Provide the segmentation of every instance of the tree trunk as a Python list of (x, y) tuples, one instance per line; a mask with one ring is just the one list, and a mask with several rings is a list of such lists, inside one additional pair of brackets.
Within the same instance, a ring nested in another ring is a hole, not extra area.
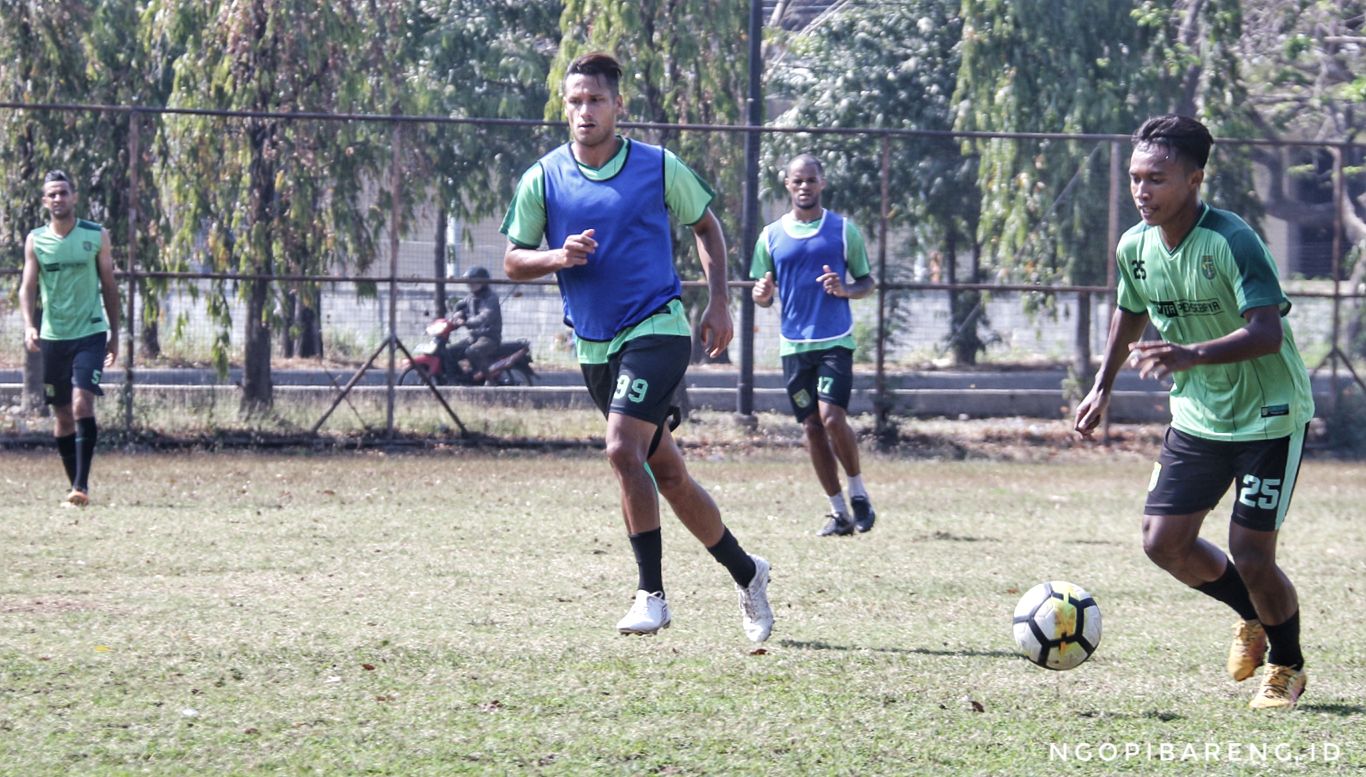
[(1091, 304), (1091, 296), (1089, 292), (1078, 293), (1077, 311), (1075, 322), (1074, 347), (1074, 362), (1073, 371), (1080, 385), (1090, 386), (1093, 378), (1092, 369), (1091, 330), (1092, 325)]
[(142, 318), (141, 331), (141, 353), (143, 359), (158, 359), (161, 355), (159, 329), (162, 307), (158, 296), (151, 292), (144, 281), (139, 281), (139, 293), (143, 303), (141, 314)]
[(293, 358), (295, 354), (295, 339), (297, 332), (295, 324), (298, 306), (298, 294), (297, 289), (289, 289), (281, 297), (278, 320), (284, 323), (281, 333), (282, 357), (287, 358)]
[(250, 282), (250, 291), (245, 329), (244, 363), (242, 377), (242, 387), (243, 391), (240, 409), (242, 414), (249, 417), (270, 409), (273, 401), (273, 388), (270, 359), (271, 355), (271, 333), (268, 308), (270, 286), (269, 281), (263, 279)]
[(300, 357), (307, 358), (321, 359), (324, 353), (321, 326), (321, 291), (316, 284), (308, 283), (302, 288), (297, 307), (298, 353)]

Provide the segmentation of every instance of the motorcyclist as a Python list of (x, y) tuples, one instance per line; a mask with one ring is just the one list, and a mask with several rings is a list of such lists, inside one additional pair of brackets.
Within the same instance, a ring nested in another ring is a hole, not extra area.
[(470, 289), (468, 294), (453, 306), (451, 316), (456, 325), (467, 327), (466, 337), (450, 345), (453, 363), (463, 357), (470, 363), (470, 371), (475, 382), (482, 382), (490, 361), (501, 342), (502, 320), (499, 298), (487, 282), (490, 277), (489, 270), (476, 265), (465, 272), (464, 277)]

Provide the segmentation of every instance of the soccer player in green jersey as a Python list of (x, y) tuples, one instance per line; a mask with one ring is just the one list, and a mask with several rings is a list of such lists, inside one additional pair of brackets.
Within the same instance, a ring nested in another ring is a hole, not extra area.
[[(799, 154), (788, 162), (782, 179), (791, 199), (791, 211), (765, 228), (755, 244), (750, 274), (757, 282), (751, 291), (754, 303), (769, 308), (776, 296), (781, 300), (780, 353), (788, 396), (797, 421), (803, 426), (808, 452), (819, 480), (832, 508), (818, 536), (839, 536), (872, 530), (876, 515), (863, 481), (856, 435), (846, 419), (853, 380), (853, 321), (848, 300), (866, 297), (874, 287), (863, 238), (853, 222), (823, 207), (820, 199), (826, 183), (820, 161), (810, 154)], [(841, 465), (849, 480), (850, 504), (846, 505), (838, 476)]]
[[(1142, 530), (1146, 555), (1178, 580), (1230, 606), (1239, 616), (1226, 668), (1237, 682), (1251, 677), (1263, 663), (1267, 664), (1250, 706), (1255, 709), (1293, 709), (1306, 684), (1296, 589), (1276, 562), (1277, 539), (1291, 500), (1302, 456), (1306, 429), (1314, 410), (1308, 375), (1285, 317), (1292, 305), (1281, 290), (1274, 261), (1259, 236), (1237, 215), (1211, 207), (1198, 196), (1213, 137), (1201, 123), (1189, 117), (1167, 115), (1150, 118), (1134, 133), (1130, 169), (1130, 191), (1142, 221), (1123, 235), (1117, 248), (1118, 298), (1095, 386), (1078, 406), (1075, 430), (1090, 437), (1108, 404), (1116, 374), (1127, 359), (1145, 377), (1174, 380), (1170, 395), (1172, 421), (1150, 481)], [(1236, 491), (1229, 531), (1230, 556), (1199, 536), (1203, 520), (1232, 484)], [(1150, 321), (1163, 339), (1137, 341)]]
[[(119, 323), (119, 293), (115, 285), (109, 235), (100, 225), (74, 217), (77, 192), (66, 173), (51, 170), (44, 178), (42, 201), (51, 216), (48, 224), (27, 234), (20, 292), (25, 348), (42, 354), (45, 401), (53, 410), (56, 443), (71, 486), (65, 504), (84, 507), (89, 502), (89, 477), (96, 444), (95, 396), (104, 394), (100, 386), (103, 367), (113, 366), (117, 353), (117, 334)], [(42, 306), (41, 329), (38, 324), (37, 300), (40, 294)]]

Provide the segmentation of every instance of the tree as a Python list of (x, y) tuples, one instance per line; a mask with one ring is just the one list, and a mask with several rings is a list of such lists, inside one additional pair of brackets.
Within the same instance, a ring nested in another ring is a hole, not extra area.
[[(565, 0), (560, 22), (562, 41), (548, 77), (549, 96), (544, 113), (549, 120), (563, 118), (560, 88), (567, 66), (575, 57), (593, 50), (606, 50), (617, 56), (626, 71), (621, 87), (629, 116), (640, 122), (670, 124), (736, 124), (743, 117), (741, 97), (747, 93), (747, 3), (687, 0)], [(667, 146), (711, 184), (717, 195), (711, 206), (730, 237), (736, 272), (746, 272), (747, 249), (736, 250), (738, 204), (743, 172), (742, 143), (724, 141), (709, 133), (690, 133), (670, 128), (637, 133), (647, 141)], [(675, 227), (675, 257), (682, 278), (696, 277), (691, 240)], [(684, 298), (696, 326), (702, 294), (685, 289)], [(694, 337), (694, 361), (704, 358)]]
[[(1244, 99), (1237, 64), (1227, 44), (1237, 36), (1241, 24), (1237, 0), (1147, 0), (1136, 6), (1126, 0), (1110, 0), (1082, 5), (1060, 5), (1034, 0), (1010, 3), (964, 0), (963, 60), (956, 93), (958, 129), (980, 131), (1105, 133), (1128, 134), (1148, 114), (1176, 111), (1199, 114), (1212, 131), (1237, 135), (1239, 103)], [(1103, 283), (1113, 248), (1097, 225), (1106, 223), (1107, 197), (1085, 196), (1087, 191), (1103, 190), (1109, 153), (1105, 147), (1068, 141), (975, 140), (969, 143), (981, 156), (978, 179), (983, 201), (979, 235), (988, 258), (1000, 278), (1045, 284), (1063, 280), (1086, 285)], [(1211, 194), (1255, 221), (1250, 172), (1245, 157), (1227, 153), (1217, 161), (1219, 175), (1211, 175)], [(1080, 381), (1090, 380), (1089, 299), (1078, 306), (1075, 370)]]
[[(234, 121), (199, 115), (169, 117), (163, 124), (167, 154), (159, 171), (169, 210), (176, 214), (172, 236), (179, 263), (195, 255), (217, 271), (242, 272), (257, 276), (236, 286), (246, 305), (242, 409), (248, 415), (269, 409), (273, 397), (270, 365), (272, 328), (279, 324), (272, 274), (319, 271), (336, 261), (361, 270), (373, 259), (378, 210), (362, 206), (361, 194), (367, 175), (387, 164), (387, 138), (366, 127), (327, 121), (294, 121), (264, 112), (343, 112), (365, 106), (373, 91), (372, 73), (384, 71), (383, 62), (375, 60), (367, 22), (375, 20), (374, 6), (353, 0), (331, 3), (314, 0), (223, 0), (193, 4), (154, 0), (148, 8), (152, 41), (181, 52), (174, 62), (174, 88), (171, 100), (174, 107), (224, 109), (254, 112)], [(208, 305), (222, 327), (213, 348), (219, 370), (226, 370), (230, 340), (229, 283), (217, 282)]]
[[(954, 7), (939, 0), (918, 0), (886, 6), (851, 6), (807, 30), (777, 38), (777, 55), (767, 74), (770, 97), (792, 103), (772, 124), (791, 127), (951, 130), (954, 116), (950, 101), (959, 64), (958, 49), (963, 24)], [(890, 161), (889, 225), (905, 232), (910, 255), (942, 255), (953, 283), (961, 245), (976, 257), (975, 236), (978, 215), (974, 159), (948, 140), (914, 136), (894, 139)], [(830, 184), (826, 204), (849, 215), (867, 231), (881, 221), (881, 148), (875, 136), (775, 134), (766, 137), (767, 180), (780, 197), (779, 174), (788, 158), (806, 150), (822, 158)], [(981, 345), (975, 320), (976, 294), (950, 293), (953, 323), (948, 339), (958, 362), (972, 363)], [(915, 267), (902, 260), (889, 267), (890, 280), (915, 278)], [(893, 320), (910, 316), (908, 308), (893, 308)], [(975, 263), (968, 280), (976, 280)]]
[[(485, 0), (476, 4), (463, 0), (411, 2), (402, 17), (402, 48), (396, 53), (406, 70), (393, 97), (402, 113), (470, 118), (525, 118), (540, 114), (549, 97), (545, 79), (558, 44), (561, 3), (557, 0)], [(413, 193), (436, 197), (438, 212), (435, 234), (434, 275), (444, 276), (447, 222), (452, 217), (464, 225), (500, 211), (511, 198), (521, 167), (545, 145), (548, 134), (515, 128), (468, 124), (437, 124), (412, 127), (414, 170), (435, 171), (435, 175), (419, 176)], [(445, 284), (438, 284), (435, 301), (440, 314), (444, 316)], [(461, 239), (470, 240), (468, 226), (463, 227)]]

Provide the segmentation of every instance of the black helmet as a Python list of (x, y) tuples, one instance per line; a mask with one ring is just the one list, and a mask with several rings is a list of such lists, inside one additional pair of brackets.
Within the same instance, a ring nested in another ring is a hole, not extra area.
[(467, 279), (481, 279), (486, 280), (490, 278), (490, 274), (488, 270), (481, 266), (475, 266), (467, 270), (463, 276)]

